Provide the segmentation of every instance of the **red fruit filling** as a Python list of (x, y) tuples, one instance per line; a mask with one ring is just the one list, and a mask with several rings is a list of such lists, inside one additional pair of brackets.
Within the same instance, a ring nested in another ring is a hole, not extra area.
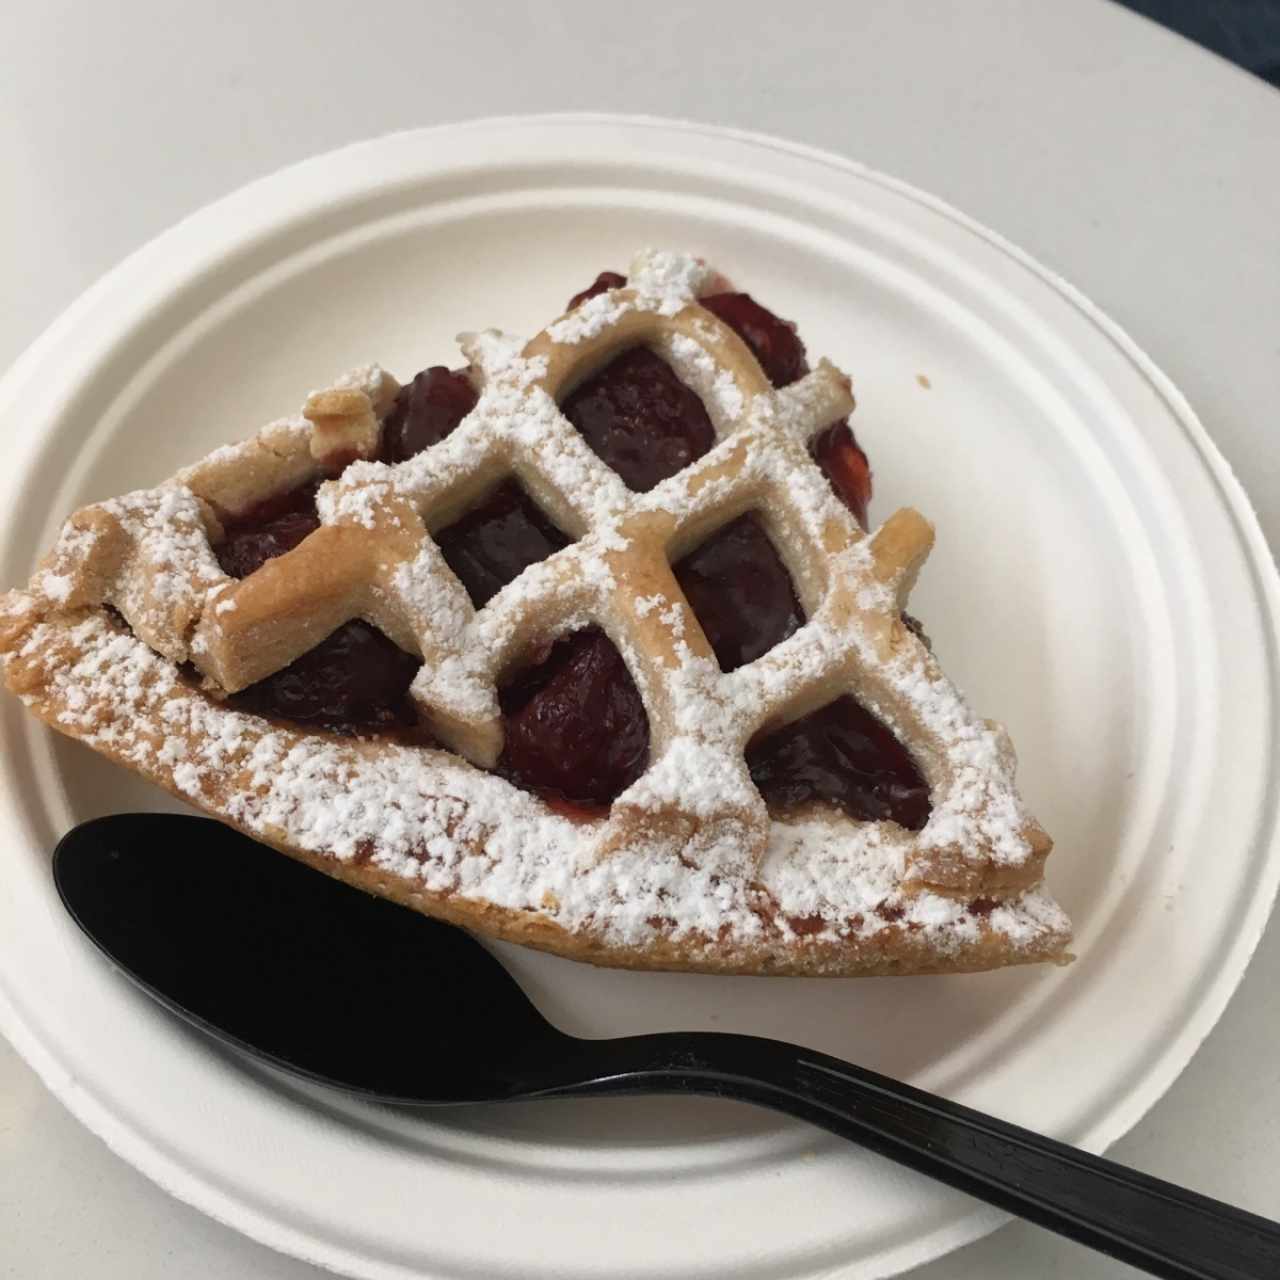
[(673, 566), (676, 580), (693, 610), (723, 670), (730, 671), (755, 660), (797, 630), (805, 620), (787, 570), (759, 520), (750, 513), (721, 528), (693, 552)]
[(407, 693), (421, 660), (403, 651), (377, 629), (359, 620), (344, 624), (322, 642), (287, 666), (231, 697), (237, 709), (350, 734), (414, 728), (418, 715)]
[(858, 444), (847, 420), (841, 420), (818, 434), (811, 443), (811, 452), (837, 495), (851, 511), (865, 532), (868, 528), (868, 508), (872, 493), (872, 478), (867, 456)]
[(383, 422), (381, 459), (389, 463), (402, 462), (439, 442), (452, 432), (476, 404), (477, 395), (463, 371), (451, 371), (442, 366), (434, 366), (419, 373), (401, 389)]
[[(601, 811), (642, 773), (648, 758), (649, 728), (643, 703), (620, 653), (600, 629), (590, 628), (559, 640), (515, 676), (499, 694), (506, 736), (498, 771), (520, 785), (576, 810)], [(849, 696), (751, 743), (746, 760), (767, 803), (782, 810), (821, 800), (863, 820), (891, 819), (917, 830), (929, 817), (929, 789), (910, 755), (886, 726)], [(645, 492), (710, 451), (716, 440), (703, 404), (658, 356), (638, 348), (624, 352), (567, 396), (561, 408), (596, 452), (636, 492)], [(758, 518), (748, 514), (724, 526), (673, 569), (724, 671), (759, 659), (805, 621), (788, 572)], [(415, 717), (406, 692), (419, 663), (368, 625), (353, 621), (285, 669), (232, 699), (246, 709), (350, 732), (410, 725)], [(523, 570), (565, 546), (568, 541), (513, 479), (435, 537), (448, 564), (480, 607)], [(443, 440), (475, 406), (476, 394), (464, 373), (437, 366), (423, 371), (402, 389), (383, 423), (381, 459), (399, 463)], [(231, 521), (218, 555), (226, 571), (239, 578), (295, 546), (316, 527), (313, 483)], [(742, 293), (721, 293), (701, 300), (743, 338), (775, 386), (786, 386), (808, 372), (804, 346), (794, 328)], [(865, 529), (871, 470), (846, 421), (818, 435), (812, 453), (834, 488)], [(603, 272), (570, 306), (627, 283), (619, 273)]]
[(793, 324), (783, 321), (744, 293), (721, 293), (700, 298), (701, 305), (714, 313), (740, 336), (751, 350), (774, 387), (782, 388), (798, 380), (809, 372), (805, 348)]
[(246, 577), (268, 560), (290, 551), (320, 525), (315, 509), (315, 497), (320, 481), (315, 481), (257, 504), (240, 515), (223, 520), (225, 539), (215, 550), (223, 572), (237, 579)]
[(853, 818), (870, 821), (890, 819), (911, 830), (922, 829), (930, 813), (929, 789), (912, 757), (887, 726), (848, 695), (750, 744), (746, 754), (749, 773), (769, 806), (786, 810), (818, 800), (838, 806)]
[(569, 539), (552, 523), (517, 482), (511, 479), (498, 486), (482, 503), (435, 536), (449, 569), (460, 579), (478, 609), (504, 586), (515, 579), (523, 570), (568, 545)]
[(498, 770), (520, 785), (586, 810), (603, 809), (643, 772), (648, 757), (649, 729), (644, 705), (620, 653), (601, 630), (592, 627), (557, 641), (541, 659), (522, 671), (500, 693), (505, 723), (505, 739)]
[(701, 399), (681, 382), (665, 361), (646, 349), (639, 347), (623, 352), (567, 396), (560, 408), (593, 450), (635, 492), (646, 492), (706, 454), (715, 444), (714, 430)]
[[(235, 708), (349, 734), (413, 728), (418, 718), (407, 691), (421, 662), (365, 622), (356, 620), (343, 625), (322, 642), (284, 668), (230, 697)], [(245, 577), (268, 560), (290, 551), (320, 525), (314, 507), (316, 484), (309, 484), (258, 506), (224, 523), (227, 537), (216, 550), (223, 570), (235, 578)]]
[(573, 310), (584, 302), (598, 295), (613, 289), (625, 287), (627, 280), (625, 276), (613, 271), (604, 271), (599, 273), (594, 282), (585, 289), (573, 296), (568, 303), (567, 310)]

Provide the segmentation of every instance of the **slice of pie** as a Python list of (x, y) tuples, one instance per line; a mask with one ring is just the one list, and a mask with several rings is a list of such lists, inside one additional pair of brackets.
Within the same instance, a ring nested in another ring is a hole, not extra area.
[(905, 601), (934, 534), (909, 508), (867, 533), (870, 469), (846, 422), (854, 404), (848, 378), (824, 360), (811, 370), (795, 330), (687, 256), (642, 253), (627, 278), (607, 272), (527, 344), (491, 331), (462, 337), (465, 368), (430, 367), (405, 385), (371, 365), (310, 396), (303, 412), (211, 454), (163, 485), (79, 510), (24, 590), (0, 597), (0, 659), (7, 684), (39, 718), (262, 841), (355, 885), (487, 934), (606, 965), (724, 972), (835, 975), (963, 971), (1066, 957), (1070, 923), (1040, 884), (1050, 843), (1016, 794), (1014, 754), (1002, 727), (976, 717), (940, 669)]

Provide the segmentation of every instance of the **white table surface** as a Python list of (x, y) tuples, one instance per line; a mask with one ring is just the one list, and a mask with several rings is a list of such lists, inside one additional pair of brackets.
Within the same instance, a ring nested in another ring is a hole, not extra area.
[[(1248, 487), (1274, 548), (1280, 538), (1280, 452), (1275, 445), (1280, 369), (1280, 94), (1174, 36), (1100, 0), (811, 0), (802, 6), (746, 1), (644, 6), (607, 0), (505, 5), (220, 0), (194, 7), (153, 0), (80, 5), (60, 2), (8, 7), (0, 30), (0, 368), (7, 363), (95, 277), (174, 220), (251, 179), (319, 151), (394, 129), (494, 114), (589, 108), (661, 114), (759, 129), (839, 151), (918, 184), (998, 229), (1074, 282), (1123, 324), (1181, 386)], [(163, 1194), (75, 1122), (0, 1040), (0, 1276), (57, 1280), (154, 1280), (175, 1275), (296, 1280), (323, 1274), (244, 1239)], [(1280, 1218), (1280, 928), (1274, 922), (1222, 1022), (1163, 1101), (1112, 1153), (1121, 1161)], [(1113, 1277), (1138, 1273), (1018, 1223), (915, 1273), (917, 1280)]]

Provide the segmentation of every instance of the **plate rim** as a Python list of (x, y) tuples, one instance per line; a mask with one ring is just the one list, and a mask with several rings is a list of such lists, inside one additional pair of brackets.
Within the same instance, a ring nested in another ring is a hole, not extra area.
[[(1134, 339), (1073, 284), (995, 231), (941, 199), (905, 181), (834, 152), (765, 133), (655, 116), (592, 112), (559, 112), (485, 117), (387, 133), (315, 155), (258, 178), (201, 207), (141, 245), (92, 284), (28, 345), (0, 380), (0, 403), (10, 396), (96, 306), (117, 281), (193, 232), (250, 202), (260, 187), (291, 182), (355, 152), (376, 150), (395, 140), (472, 130), (592, 126), (689, 133), (757, 146), (849, 173), (923, 206), (990, 244), (1060, 295), (1110, 340), (1166, 406), (1205, 465), (1232, 525), (1264, 625), (1269, 669), (1279, 673), (1277, 633), (1280, 628), (1280, 576), (1247, 493), (1184, 396)], [(325, 1268), (360, 1266), (359, 1275), (406, 1276), (423, 1273), (355, 1256), (228, 1195), (125, 1123), (100, 1099), (90, 1096), (24, 1022), (0, 987), (0, 1029), (60, 1101), (115, 1152), (172, 1195), (255, 1240)], [(1259, 879), (1261, 888), (1214, 979), (1203, 987), (1188, 1021), (1147, 1069), (1139, 1100), (1132, 1087), (1096, 1125), (1087, 1148), (1102, 1151), (1136, 1124), (1163, 1096), (1211, 1032), (1242, 979), (1270, 917), (1280, 879), (1273, 780), (1269, 818), (1255, 842), (1272, 847)], [(933, 1244), (922, 1251), (919, 1240), (898, 1249), (879, 1274), (889, 1274), (939, 1256), (984, 1235), (1008, 1219), (1008, 1215), (979, 1207), (974, 1213), (923, 1238)]]

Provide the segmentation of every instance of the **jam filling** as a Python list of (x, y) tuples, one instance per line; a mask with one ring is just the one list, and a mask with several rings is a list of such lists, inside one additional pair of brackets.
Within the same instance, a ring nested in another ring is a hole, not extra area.
[(817, 801), (837, 805), (853, 818), (870, 821), (892, 820), (909, 829), (920, 830), (930, 814), (929, 788), (911, 756), (885, 724), (848, 695), (748, 745), (746, 759), (751, 776), (769, 807), (786, 810)]
[(809, 373), (805, 348), (793, 324), (782, 320), (756, 302), (748, 294), (730, 292), (706, 296), (699, 300), (702, 306), (711, 311), (742, 338), (775, 388), (784, 388)]
[(564, 414), (583, 436), (591, 448), (634, 492), (646, 492), (706, 454), (715, 444), (715, 432), (701, 399), (680, 381), (665, 361), (641, 346), (623, 352), (570, 393), (561, 405)]
[(419, 718), (407, 692), (421, 661), (400, 649), (381, 632), (358, 619), (341, 626), (325, 640), (287, 666), (231, 697), (237, 709), (350, 734), (414, 729)]
[(803, 612), (795, 594), (791, 578), (759, 519), (749, 513), (724, 526), (673, 567), (676, 580), (694, 612), (722, 668), (726, 673), (757, 659), (794, 632), (805, 622)]
[(223, 572), (237, 579), (246, 577), (268, 560), (292, 550), (320, 525), (315, 508), (319, 479), (259, 503), (240, 515), (224, 521), (225, 539), (215, 550)]
[(643, 702), (621, 655), (600, 628), (588, 628), (559, 640), (505, 686), (500, 695), (505, 735), (498, 771), (514, 782), (579, 811), (605, 810), (614, 798), (639, 778), (648, 761), (649, 727)]
[[(642, 700), (621, 655), (603, 631), (593, 626), (549, 645), (500, 689), (505, 741), (499, 773), (570, 811), (599, 812), (641, 775), (648, 760), (649, 726)], [(859, 820), (889, 819), (918, 830), (929, 817), (929, 789), (909, 753), (874, 715), (848, 695), (749, 744), (746, 763), (768, 805), (783, 810), (815, 802), (833, 804)], [(561, 409), (600, 457), (636, 492), (647, 491), (710, 451), (716, 439), (703, 403), (657, 355), (638, 347), (622, 353), (566, 397)], [(403, 729), (417, 720), (407, 692), (419, 662), (364, 622), (351, 622), (287, 667), (232, 698), (243, 709), (350, 733)], [(725, 672), (755, 661), (805, 622), (787, 570), (758, 518), (749, 514), (728, 523), (674, 566), (675, 575)], [(451, 526), (434, 535), (447, 562), (479, 608), (524, 570), (569, 542), (515, 480), (507, 480)], [(434, 365), (403, 387), (383, 423), (381, 461), (401, 463), (446, 438), (475, 406), (477, 396), (465, 372)], [(245, 577), (268, 559), (291, 550), (317, 527), (314, 482), (230, 520), (218, 557), (230, 576)], [(743, 338), (775, 386), (787, 386), (809, 371), (804, 347), (794, 328), (742, 293), (720, 293), (701, 301)], [(826, 429), (813, 441), (812, 454), (836, 492), (866, 529), (871, 470), (846, 420)], [(627, 282), (619, 273), (603, 272), (570, 306)]]
[(480, 505), (434, 536), (447, 564), (463, 584), (477, 609), (487, 603), (495, 594), (527, 568), (568, 545), (569, 539), (554, 525), (514, 479), (500, 484)]
[[(413, 729), (418, 719), (407, 691), (421, 663), (365, 622), (351, 620), (286, 667), (230, 697), (230, 704), (240, 710), (350, 734)], [(226, 538), (216, 550), (222, 569), (231, 576), (242, 579), (268, 560), (291, 550), (320, 525), (315, 510), (315, 482), (254, 507), (225, 524)]]
[(872, 491), (871, 472), (867, 456), (858, 444), (846, 418), (821, 431), (811, 442), (810, 451), (837, 495), (851, 511), (865, 532), (869, 530), (868, 509)]
[(587, 300), (613, 289), (625, 287), (628, 279), (622, 274), (611, 271), (602, 271), (596, 278), (590, 286), (571, 297), (566, 309), (571, 311)]
[(411, 382), (402, 387), (384, 420), (381, 438), (381, 460), (392, 464), (402, 462), (438, 443), (451, 433), (476, 404), (477, 394), (463, 371), (451, 371), (442, 366), (433, 366), (417, 374)]

